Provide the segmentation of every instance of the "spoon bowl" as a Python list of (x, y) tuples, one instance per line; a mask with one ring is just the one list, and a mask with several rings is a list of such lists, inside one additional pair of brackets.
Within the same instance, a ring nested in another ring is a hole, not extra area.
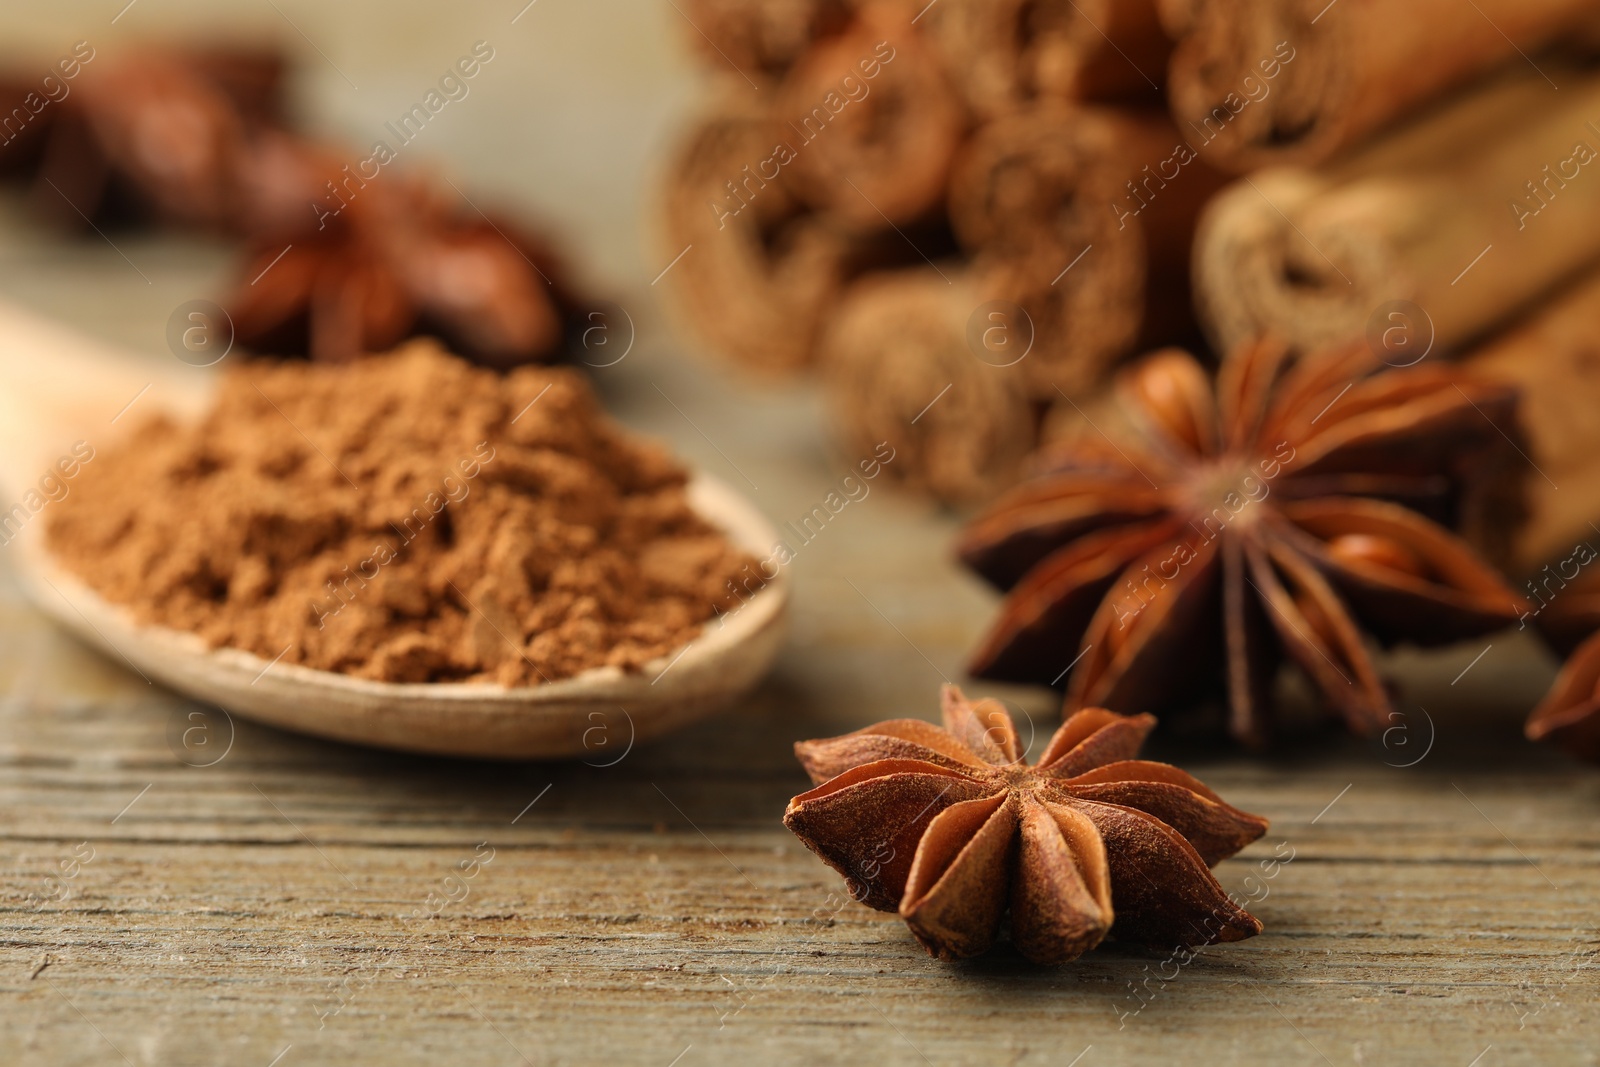
[[(126, 608), (109, 602), (50, 557), (43, 544), (43, 519), (28, 512), (8, 542), (19, 583), (37, 606), (64, 627), (149, 680), (243, 717), (311, 735), (411, 752), (503, 759), (587, 757), (591, 762), (612, 763), (632, 747), (730, 706), (753, 689), (770, 667), (783, 641), (789, 592), (787, 574), (781, 571), (733, 611), (707, 623), (693, 641), (631, 674), (609, 666), (537, 686), (517, 688), (475, 683), (387, 683), (276, 661), (234, 648), (210, 648), (198, 635), (141, 623)], [(74, 441), (112, 440), (129, 401), (190, 416), (204, 410), (213, 376), (199, 369), (146, 363), (0, 306), (0, 480), (9, 501), (20, 496)], [(706, 474), (696, 474), (687, 488), (691, 506), (743, 550), (764, 556), (778, 537), (769, 522), (737, 492)]]

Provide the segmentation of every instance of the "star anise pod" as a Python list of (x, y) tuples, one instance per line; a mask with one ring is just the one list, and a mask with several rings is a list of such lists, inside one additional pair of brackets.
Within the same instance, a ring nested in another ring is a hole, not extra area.
[(587, 323), (585, 301), (562, 283), (565, 272), (547, 245), (508, 220), (496, 220), (456, 208), (432, 180), (387, 172), (357, 185), (330, 150), (289, 138), (260, 138), (257, 153), (265, 162), (252, 199), (263, 222), (232, 295), (224, 301), (241, 345), (273, 354), (304, 354), (321, 361), (343, 361), (392, 348), (407, 336), (430, 333), (467, 358), (500, 367), (555, 358)]
[(1036, 766), (1025, 763), (1022, 744), (1005, 709), (993, 700), (968, 701), (954, 685), (942, 690), (944, 730), (920, 720), (890, 720), (836, 738), (796, 743), (796, 754), (817, 787), (792, 799), (783, 821), (814, 853), (846, 878), (853, 897), (874, 909), (898, 912), (929, 953), (947, 960), (981, 954), (993, 944), (1008, 910), (1011, 939), (1026, 958), (1041, 964), (1074, 960), (1107, 937), (1170, 947), (1240, 940), (1259, 933), (1262, 925), (1226, 894), (1208, 869), (1265, 833), (1267, 821), (1229, 806), (1200, 782), (1174, 766), (1133, 758), (1156, 721), (1148, 715), (1126, 717), (1098, 708), (1079, 710), (1055, 733)]
[(1544, 698), (1530, 715), (1525, 727), (1526, 736), (1531, 740), (1550, 742), (1587, 761), (1600, 763), (1600, 633), (1596, 633), (1580, 644), (1567, 660)]
[[(146, 49), (84, 63), (69, 95), (47, 107), (14, 145), (0, 145), (0, 168), (35, 169), (36, 199), (43, 210), (72, 224), (150, 220), (226, 230), (249, 240), (242, 275), (226, 304), (240, 345), (276, 355), (307, 354), (320, 360), (343, 360), (393, 348), (412, 334), (434, 335), (465, 357), (496, 367), (556, 359), (587, 337), (597, 345), (612, 326), (593, 303), (565, 284), (566, 272), (546, 242), (505, 219), (466, 210), (445, 183), (415, 174), (392, 172), (393, 151), (364, 158), (287, 133), (278, 124), (279, 59), (270, 53)], [(25, 89), (0, 82), (0, 100)]]
[(281, 57), (270, 51), (220, 49), (178, 50), (144, 49), (87, 61), (61, 101), (42, 110), (34, 134), (34, 202), (42, 214), (71, 226), (150, 220), (236, 231), (244, 208), (240, 175), (247, 170), (247, 144), (254, 131), (276, 123), (280, 114)]
[(1356, 733), (1371, 733), (1390, 725), (1391, 703), (1363, 639), (1438, 645), (1501, 628), (1517, 619), (1525, 604), (1465, 542), (1408, 506), (1448, 500), (1460, 487), (1460, 466), (1483, 460), (1515, 410), (1515, 392), (1443, 365), (1383, 370), (1364, 344), (1290, 361), (1283, 346), (1264, 340), (1226, 360), (1213, 387), (1196, 361), (1177, 349), (1156, 353), (1123, 372), (1116, 390), (1134, 429), (1116, 437), (1086, 437), (1047, 459), (1042, 473), (996, 502), (967, 528), (958, 549), (964, 561), (1010, 594), (969, 667), (979, 677), (1053, 683), (1072, 666), (1065, 706), (1147, 711), (1190, 706), (1222, 687), (1232, 735), (1249, 745), (1263, 744), (1269, 732), (1271, 680), (1284, 657), (1296, 664)]
[(1600, 552), (1589, 541), (1579, 541), (1565, 558), (1548, 563), (1526, 580), (1530, 609), (1521, 622), (1523, 626), (1533, 625), (1546, 644), (1563, 657), (1570, 656), (1593, 635), (1600, 631), (1600, 568), (1592, 566), (1600, 557)]

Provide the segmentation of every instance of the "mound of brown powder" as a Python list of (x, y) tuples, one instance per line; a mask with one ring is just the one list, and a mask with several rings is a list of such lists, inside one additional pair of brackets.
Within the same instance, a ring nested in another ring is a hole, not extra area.
[(627, 435), (604, 417), (584, 379), (565, 369), (524, 368), (504, 377), (462, 363), (426, 341), (387, 356), (338, 366), (250, 363), (224, 378), (214, 410), (196, 427), (154, 418), (82, 470), (71, 495), (52, 508), (48, 545), (57, 559), (111, 601), (127, 605), (144, 621), (198, 633), (214, 646), (233, 646), (273, 659), (388, 681), (492, 681), (511, 686), (533, 685), (609, 664), (632, 670), (687, 643), (727, 599), (728, 581), (750, 560), (688, 508), (685, 470), (659, 446)]

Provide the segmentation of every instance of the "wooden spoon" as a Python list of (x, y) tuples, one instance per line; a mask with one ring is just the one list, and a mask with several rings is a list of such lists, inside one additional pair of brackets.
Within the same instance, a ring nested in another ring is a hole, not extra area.
[[(248, 718), (317, 736), (415, 752), (494, 758), (588, 757), (612, 763), (633, 746), (727, 707), (749, 692), (769, 669), (782, 643), (789, 595), (787, 574), (781, 572), (739, 608), (707, 626), (692, 642), (631, 675), (610, 666), (528, 689), (461, 683), (387, 684), (265, 659), (234, 648), (210, 649), (194, 634), (137, 623), (127, 610), (104, 599), (49, 558), (42, 535), (50, 504), (46, 493), (28, 494), (79, 441), (99, 451), (140, 418), (162, 408), (179, 418), (198, 418), (207, 408), (217, 372), (168, 357), (154, 358), (123, 352), (0, 304), (0, 534), (21, 584), (39, 608), (84, 640), (129, 665), (147, 679)], [(764, 558), (778, 538), (775, 530), (752, 505), (720, 481), (698, 473), (688, 486), (691, 506), (741, 547)]]

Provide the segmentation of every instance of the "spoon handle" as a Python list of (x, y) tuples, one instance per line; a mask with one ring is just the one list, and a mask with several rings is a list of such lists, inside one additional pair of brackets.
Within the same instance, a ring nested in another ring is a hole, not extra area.
[(0, 301), (0, 487), (5, 493), (0, 510), (35, 486), (61, 458), (72, 455), (74, 445), (97, 450), (158, 409), (182, 417), (195, 417), (204, 408), (214, 371), (188, 366), (177, 360), (158, 361), (100, 341)]

